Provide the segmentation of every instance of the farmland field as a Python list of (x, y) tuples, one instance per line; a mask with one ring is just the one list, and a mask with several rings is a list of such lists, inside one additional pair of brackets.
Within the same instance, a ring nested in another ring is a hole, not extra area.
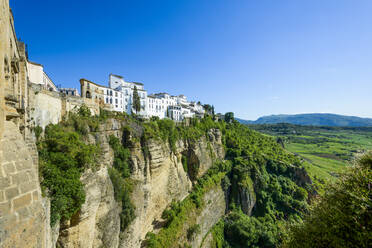
[(327, 127), (305, 126), (286, 124), (266, 124), (262, 125), (250, 125), (251, 128), (268, 135), (274, 136), (283, 141), (285, 148), (289, 151), (299, 156), (303, 159), (306, 168), (312, 178), (317, 182), (322, 183), (326, 181), (335, 179), (339, 173), (352, 163), (355, 156), (368, 150), (372, 150), (372, 128), (362, 127)]

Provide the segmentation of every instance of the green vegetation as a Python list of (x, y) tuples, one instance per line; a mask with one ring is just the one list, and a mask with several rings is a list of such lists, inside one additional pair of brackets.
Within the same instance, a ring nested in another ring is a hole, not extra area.
[(125, 230), (131, 222), (135, 217), (135, 212), (134, 214), (135, 206), (131, 203), (130, 194), (132, 190), (132, 183), (129, 178), (130, 174), (129, 162), (130, 156), (130, 152), (128, 149), (124, 148), (119, 139), (112, 135), (109, 138), (109, 143), (114, 151), (114, 160), (113, 167), (109, 169), (109, 175), (114, 187), (115, 200), (121, 203), (122, 207), (122, 210), (120, 214), (120, 223), (121, 231)]
[[(43, 191), (48, 193), (51, 198), (51, 226), (60, 220), (67, 220), (76, 214), (85, 200), (85, 193), (80, 178), (82, 172), (88, 168), (94, 168), (99, 154), (99, 150), (97, 146), (85, 144), (80, 133), (75, 130), (74, 127), (63, 121), (60, 125), (48, 125), (45, 130), (44, 138), (38, 142), (38, 146), (40, 166), (39, 169)], [(75, 118), (80, 118), (82, 123), (85, 117), (77, 114)]]
[[(275, 247), (280, 241), (282, 230), (277, 227), (285, 221), (298, 221), (307, 209), (307, 191), (301, 185), (308, 187), (305, 182), (301, 182), (301, 179), (297, 177), (297, 172), (302, 170), (302, 168), (300, 160), (283, 149), (273, 138), (262, 135), (241, 124), (233, 123), (227, 127), (225, 140), (227, 153), (226, 158), (232, 161), (233, 167), (229, 175), (229, 180), (231, 184), (230, 191), (230, 207), (232, 211), (225, 219), (225, 239), (231, 247)], [(245, 190), (250, 192), (254, 191), (251, 197), (256, 199), (256, 204), (250, 217), (243, 213), (241, 207), (240, 192)]]
[(144, 130), (142, 138), (143, 140), (154, 139), (159, 139), (165, 142), (168, 142), (172, 150), (175, 151), (177, 141), (182, 140), (186, 142), (193, 143), (203, 136), (207, 137), (207, 134), (210, 129), (217, 128), (224, 132), (226, 124), (223, 122), (214, 122), (210, 116), (200, 119), (195, 118), (190, 120), (190, 125), (185, 125), (185, 123), (181, 123), (177, 125), (175, 122), (169, 119), (153, 119), (149, 121), (142, 123)]
[(137, 88), (135, 85), (133, 93), (133, 108), (135, 111), (137, 115), (138, 113), (141, 109), (141, 106), (140, 97), (139, 97)]
[(340, 180), (337, 180), (335, 184), (330, 184), (324, 194), (314, 205), (308, 215), (306, 215), (303, 222), (293, 226), (289, 237), (283, 247), (293, 248), (302, 247), (300, 248), (315, 247), (323, 248), (342, 247), (371, 247), (372, 237), (371, 238), (372, 228), (372, 213), (371, 209), (372, 203), (371, 189), (372, 175), (372, 153), (368, 153), (359, 158), (355, 166), (351, 168), (341, 175)]
[(278, 124), (274, 125), (252, 125), (249, 127), (258, 131), (281, 138), (284, 142), (287, 149), (300, 157), (303, 161), (305, 167), (311, 176), (318, 185), (323, 184), (328, 180), (334, 180), (352, 161), (355, 155), (366, 151), (372, 149), (372, 128), (362, 127), (321, 127), (301, 126), (289, 124)]
[(225, 115), (225, 122), (230, 123), (233, 121), (234, 121), (234, 113), (232, 112), (227, 112)]
[(165, 221), (165, 226), (156, 236), (153, 232), (146, 235), (146, 241), (147, 247), (156, 248), (175, 247), (179, 238), (184, 234), (184, 227), (189, 226), (192, 228), (187, 230), (189, 230), (190, 238), (199, 230), (195, 222), (197, 214), (201, 211), (204, 204), (203, 199), (204, 194), (210, 190), (210, 189), (219, 185), (226, 174), (231, 168), (231, 164), (228, 162), (219, 162), (213, 167), (201, 178), (198, 181), (195, 185), (192, 192), (181, 202), (173, 202), (170, 207), (164, 211), (162, 216)]
[[(174, 131), (169, 127), (159, 132), (165, 141), (176, 131), (176, 140), (184, 138), (191, 140), (204, 134), (211, 128), (218, 128), (222, 131), (226, 154), (226, 162), (218, 163), (212, 168), (195, 184), (192, 193), (182, 202), (175, 202), (162, 214), (165, 221), (165, 227), (156, 235), (149, 232), (146, 242), (148, 247), (174, 247), (179, 239), (185, 232), (185, 226), (190, 228), (186, 229), (188, 237), (195, 226), (195, 217), (203, 206), (202, 196), (211, 185), (220, 186), (229, 194), (229, 206), (231, 211), (224, 220), (212, 229), (213, 241), (216, 247), (274, 247), (280, 242), (283, 231), (280, 226), (287, 221), (299, 221), (308, 208), (306, 201), (308, 196), (307, 190), (312, 190), (298, 176), (298, 171), (303, 171), (300, 160), (277, 144), (275, 139), (251, 130), (247, 127), (234, 121), (230, 124), (225, 122), (214, 122), (211, 117), (206, 117), (199, 122), (195, 122), (189, 127), (174, 127)], [(251, 217), (242, 212), (242, 204), (240, 196), (243, 191), (251, 193), (256, 203)], [(182, 159), (184, 167), (190, 172), (193, 166), (186, 159)]]
[(261, 117), (255, 121), (251, 121), (239, 120), (244, 124), (265, 124), (288, 123), (298, 125), (320, 126), (349, 127), (372, 127), (372, 118), (363, 118), (351, 116), (346, 116), (333, 114), (319, 113), (315, 113), (313, 114), (307, 114), (285, 115), (275, 115), (265, 116)]
[(200, 233), (200, 226), (199, 224), (196, 224), (192, 225), (189, 229), (188, 227), (187, 234), (187, 238), (190, 242), (194, 237), (195, 235)]

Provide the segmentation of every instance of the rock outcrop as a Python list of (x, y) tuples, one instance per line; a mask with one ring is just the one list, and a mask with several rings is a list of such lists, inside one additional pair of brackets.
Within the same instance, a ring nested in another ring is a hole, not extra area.
[(172, 151), (167, 142), (152, 139), (141, 145), (138, 141), (132, 148), (132, 158), (134, 171), (133, 176), (137, 183), (133, 193), (133, 201), (136, 207), (136, 218), (123, 235), (120, 247), (140, 247), (143, 240), (148, 232), (154, 231), (158, 228), (157, 224), (161, 222), (161, 215), (164, 210), (173, 200), (182, 200), (187, 196), (192, 187), (192, 182), (188, 174), (184, 169), (182, 163), (182, 155), (187, 154), (192, 154), (193, 158), (189, 157), (188, 160), (198, 161), (199, 168), (198, 177), (202, 176), (213, 164), (216, 159), (221, 159), (225, 156), (221, 140), (221, 134), (219, 130), (211, 130), (209, 133), (209, 139), (202, 137), (196, 142), (191, 145), (179, 139), (176, 145), (176, 151)]
[[(193, 238), (191, 242), (190, 242), (192, 247), (200, 247), (202, 243), (203, 239), (208, 233), (211, 229), (219, 220), (225, 213), (226, 209), (225, 194), (220, 186), (213, 188), (205, 194), (203, 199), (204, 205), (202, 212), (198, 216), (196, 222), (200, 227), (200, 230), (197, 235)], [(210, 240), (206, 239), (208, 240), (204, 240), (203, 245), (204, 247), (208, 247)]]
[[(194, 180), (200, 177), (212, 166), (216, 159), (223, 159), (224, 155), (220, 130), (210, 130), (207, 136), (203, 136), (192, 143), (181, 140), (176, 141), (176, 146), (172, 149), (168, 143), (158, 139), (150, 139), (146, 141), (128, 137), (123, 132), (123, 126), (129, 125), (123, 121), (109, 120), (104, 124), (100, 126), (97, 132), (89, 134), (86, 138), (86, 143), (99, 144), (102, 150), (102, 158), (98, 168), (86, 170), (81, 177), (86, 195), (86, 200), (79, 212), (68, 221), (56, 224), (52, 229), (50, 225), (50, 200), (42, 197), (38, 176), (38, 161), (34, 141), (30, 140), (26, 143), (15, 125), (11, 122), (6, 123), (4, 136), (1, 141), (2, 147), (0, 151), (1, 158), (0, 183), (0, 239), (1, 247), (72, 247), (92, 248), (101, 247), (140, 247), (147, 233), (151, 231), (156, 232), (161, 228), (161, 215), (173, 200), (182, 200), (190, 193)], [(122, 139), (129, 139), (131, 155), (132, 174), (131, 178), (135, 183), (132, 195), (132, 201), (135, 206), (135, 218), (125, 231), (120, 231), (120, 219), (121, 205), (115, 201), (113, 185), (108, 174), (108, 169), (112, 166), (114, 155), (108, 143), (110, 134)], [(199, 247), (203, 238), (225, 212), (226, 208), (225, 197), (221, 188), (217, 187), (206, 193), (203, 199), (205, 207), (195, 220), (201, 227), (200, 232), (192, 241), (193, 247)], [(191, 178), (182, 163), (182, 156), (189, 156), (187, 160), (197, 162), (198, 168), (196, 178)], [(134, 132), (141, 133), (140, 127), (133, 127)]]

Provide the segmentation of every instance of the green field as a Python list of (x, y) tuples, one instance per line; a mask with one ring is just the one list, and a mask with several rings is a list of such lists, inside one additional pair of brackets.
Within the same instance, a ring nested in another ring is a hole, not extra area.
[(372, 150), (372, 128), (342, 127), (325, 127), (303, 126), (288, 124), (269, 124), (267, 125), (250, 125), (251, 128), (263, 133), (280, 138), (284, 141), (285, 148), (291, 152), (301, 157), (304, 161), (305, 166), (310, 175), (315, 181), (323, 183), (328, 180), (333, 180), (345, 167), (350, 165), (357, 154), (362, 153), (368, 150)]

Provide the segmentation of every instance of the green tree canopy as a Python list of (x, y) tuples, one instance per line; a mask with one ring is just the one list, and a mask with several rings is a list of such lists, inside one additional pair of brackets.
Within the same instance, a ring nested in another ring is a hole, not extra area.
[(232, 112), (227, 112), (225, 115), (225, 120), (227, 123), (231, 123), (234, 119), (234, 113)]
[(372, 175), (371, 171), (372, 165), (372, 151), (359, 158), (354, 166), (348, 172), (341, 176), (337, 183), (330, 185), (325, 193), (312, 208), (309, 214), (305, 218), (303, 224), (293, 226), (292, 231), (289, 236), (289, 238), (284, 247), (293, 248), (302, 247), (300, 248), (315, 247), (371, 247), (372, 241), (372, 199), (371, 189)]

